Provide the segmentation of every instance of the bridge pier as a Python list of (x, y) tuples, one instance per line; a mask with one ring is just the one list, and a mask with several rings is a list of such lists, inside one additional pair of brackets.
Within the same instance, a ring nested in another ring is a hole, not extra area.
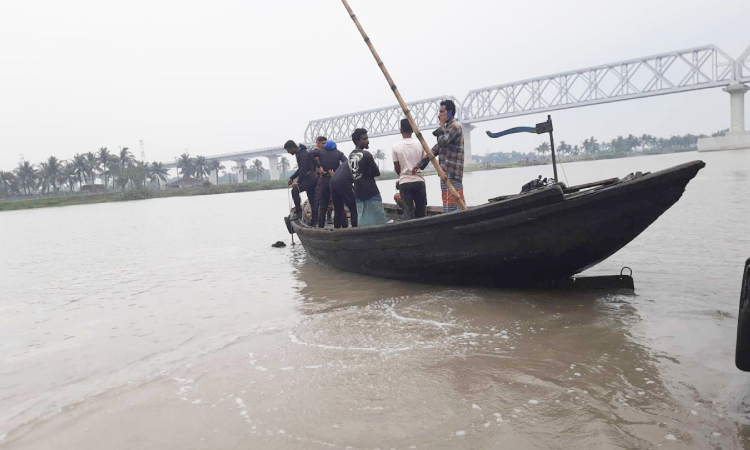
[(279, 155), (268, 155), (269, 166), (269, 170), (270, 180), (278, 180), (279, 178), (278, 166), (279, 162)]
[(745, 130), (744, 109), (745, 108), (744, 101), (745, 93), (749, 90), (748, 86), (738, 82), (733, 82), (722, 90), (730, 95), (730, 126), (729, 131), (725, 136), (710, 138), (702, 138), (698, 140), (698, 151), (701, 152), (727, 150), (750, 149), (750, 134)]
[(218, 181), (218, 170), (211, 170), (208, 175), (208, 179), (210, 183), (216, 185)]
[(469, 165), (474, 164), (472, 157), (471, 138), (471, 131), (477, 127), (470, 123), (461, 123), (463, 129), (464, 145), (464, 164)]

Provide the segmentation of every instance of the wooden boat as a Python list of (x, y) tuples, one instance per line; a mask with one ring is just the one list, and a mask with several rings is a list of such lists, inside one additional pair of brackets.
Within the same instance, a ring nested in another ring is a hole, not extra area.
[[(632, 241), (680, 198), (687, 184), (706, 164), (701, 161), (695, 161), (631, 179), (609, 180), (589, 188), (574, 187), (566, 191), (559, 185), (555, 184), (526, 193), (507, 197), (463, 211), (444, 214), (431, 207), (428, 217), (407, 221), (398, 221), (388, 225), (341, 229), (321, 229), (305, 225), (299, 220), (290, 223), (309, 255), (320, 263), (342, 270), (380, 277), (412, 281), (458, 284), (476, 284), (500, 286), (530, 285), (570, 277), (604, 260)], [(385, 208), (389, 216), (394, 217), (396, 205), (390, 205)]]
[(748, 259), (745, 264), (742, 281), (739, 307), (737, 336), (735, 358), (736, 367), (743, 371), (750, 371), (750, 259)]

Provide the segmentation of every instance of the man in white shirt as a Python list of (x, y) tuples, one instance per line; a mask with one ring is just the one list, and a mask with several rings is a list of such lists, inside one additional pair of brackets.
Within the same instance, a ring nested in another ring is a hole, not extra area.
[(405, 206), (404, 215), (406, 219), (425, 217), (427, 202), (425, 184), (422, 172), (417, 166), (426, 155), (419, 141), (412, 137), (413, 130), (407, 118), (400, 121), (400, 130), (403, 139), (393, 145), (392, 156), (395, 171), (399, 174), (399, 190)]

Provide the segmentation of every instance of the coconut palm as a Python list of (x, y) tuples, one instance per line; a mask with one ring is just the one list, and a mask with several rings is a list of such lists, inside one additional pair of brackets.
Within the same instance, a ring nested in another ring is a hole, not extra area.
[(91, 185), (95, 185), (96, 173), (100, 167), (100, 163), (98, 159), (93, 152), (88, 152), (85, 154), (86, 164), (86, 171), (88, 175), (88, 181)]
[(194, 159), (194, 163), (193, 163), (196, 175), (202, 181), (203, 176), (207, 174), (207, 164), (208, 162), (204, 156), (199, 155)]
[(40, 174), (38, 183), (44, 193), (48, 193), (51, 186), (54, 191), (57, 191), (57, 180), (62, 168), (62, 163), (54, 156), (50, 156), (47, 161), (40, 164)]
[(145, 186), (146, 179), (149, 173), (149, 166), (146, 162), (136, 160), (130, 165), (126, 171), (126, 176), (131, 183), (131, 187), (140, 188)]
[(19, 184), (18, 179), (12, 172), (8, 172), (0, 171), (0, 194), (3, 196), (8, 196), (13, 193), (18, 192), (19, 188)]
[[(385, 153), (380, 149), (377, 149), (373, 156), (374, 158), (375, 159), (379, 161), (385, 161), (386, 157)], [(379, 164), (378, 164), (379, 166), (381, 165)]]
[(75, 183), (78, 181), (77, 178), (75, 162), (73, 161), (67, 161), (63, 163), (62, 168), (58, 176), (57, 181), (59, 185), (67, 184), (70, 193), (74, 191)]
[(149, 177), (151, 181), (156, 180), (160, 190), (161, 188), (161, 183), (162, 181), (166, 182), (169, 175), (169, 171), (164, 167), (163, 163), (159, 162), (152, 162), (149, 168)]
[(278, 165), (278, 170), (281, 170), (283, 178), (286, 178), (286, 171), (290, 169), (291, 167), (290, 163), (289, 162), (285, 156), (282, 156), (280, 161)]
[(206, 167), (210, 174), (211, 171), (215, 171), (216, 175), (216, 182), (217, 186), (219, 183), (219, 171), (224, 170), (225, 168), (218, 159), (213, 159), (209, 161), (208, 161)]
[(32, 187), (36, 189), (36, 182), (38, 173), (35, 167), (27, 161), (22, 161), (19, 165), (15, 170), (20, 185), (26, 194), (28, 195), (32, 193)]
[[(118, 157), (119, 157), (120, 174), (119, 175), (127, 179), (126, 169), (133, 165), (135, 161), (134, 155), (130, 152), (128, 147), (121, 147)], [(122, 184), (120, 180), (118, 180), (118, 184)], [(124, 190), (124, 186), (121, 185), (123, 190)]]
[(79, 191), (81, 187), (83, 180), (86, 176), (86, 169), (87, 165), (85, 156), (80, 154), (76, 154), (73, 159), (73, 166), (74, 164), (76, 178), (79, 184)]
[(545, 141), (534, 149), (537, 152), (543, 156), (548, 152), (550, 151), (550, 147), (549, 143)]
[(256, 181), (260, 179), (264, 173), (265, 171), (261, 161), (258, 159), (253, 160), (253, 165), (250, 170), (254, 173)]
[(177, 167), (184, 177), (192, 176), (195, 172), (194, 159), (190, 157), (188, 153), (183, 153), (179, 158), (177, 162)]
[[(109, 166), (106, 170), (102, 169), (102, 174), (106, 176), (107, 178), (111, 178), (112, 182), (112, 187), (114, 191), (116, 182), (115, 181), (118, 175), (121, 173), (119, 156), (111, 154), (109, 158)], [(107, 185), (104, 186), (107, 187)]]
[(105, 187), (108, 186), (108, 176), (111, 172), (110, 167), (113, 162), (113, 155), (108, 151), (107, 147), (102, 147), (98, 149), (97, 157), (101, 164), (104, 178), (103, 182)]

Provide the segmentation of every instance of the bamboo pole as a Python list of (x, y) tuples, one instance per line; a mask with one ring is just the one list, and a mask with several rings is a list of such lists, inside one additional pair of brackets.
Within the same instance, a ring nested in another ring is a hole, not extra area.
[(367, 35), (346, 0), (341, 0), (370, 50), (398, 101), (402, 109), (413, 129), (425, 152), (427, 154), (441, 179), (446, 185), (449, 191), (461, 208), (461, 210), (466, 210), (466, 204), (451, 184), (422, 135), (406, 104), (400, 94), (394, 82)]

